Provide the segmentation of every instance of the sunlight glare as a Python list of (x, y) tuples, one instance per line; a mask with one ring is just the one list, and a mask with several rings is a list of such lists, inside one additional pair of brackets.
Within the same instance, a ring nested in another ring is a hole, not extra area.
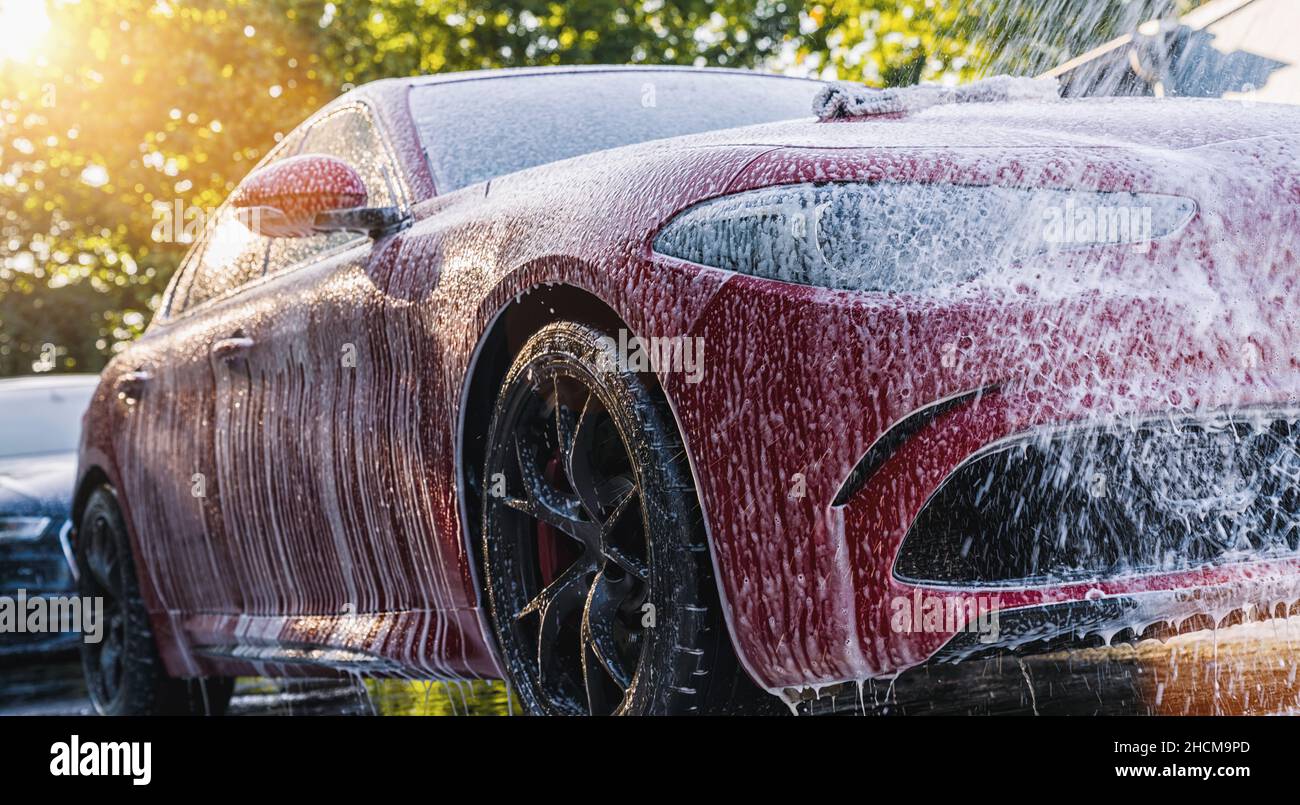
[(0, 0), (0, 61), (27, 62), (32, 58), (50, 28), (50, 21), (46, 11), (45, 0)]

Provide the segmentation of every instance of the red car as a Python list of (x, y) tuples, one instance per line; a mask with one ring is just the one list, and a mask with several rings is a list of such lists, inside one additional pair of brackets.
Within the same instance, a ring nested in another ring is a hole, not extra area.
[(74, 516), (83, 593), (107, 597), (111, 636), (84, 651), (91, 696), (101, 713), (221, 711), (234, 675), (363, 674), (508, 678), (526, 709), (553, 714), (721, 712), (798, 700), (922, 664), (1051, 645), (1146, 637), (1250, 614), (1284, 614), (1300, 598), (1297, 307), (1300, 292), (1300, 110), (1205, 100), (1059, 100), (1023, 81), (885, 93), (740, 72), (649, 67), (479, 72), (377, 82), (342, 97), (283, 139), (239, 187), (180, 267), (149, 330), (109, 365), (85, 421)]

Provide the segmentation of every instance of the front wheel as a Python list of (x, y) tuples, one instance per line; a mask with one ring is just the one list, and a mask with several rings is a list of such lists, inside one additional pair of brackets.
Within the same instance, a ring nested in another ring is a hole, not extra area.
[(658, 390), (637, 374), (616, 369), (611, 340), (585, 325), (561, 322), (546, 326), (527, 342), (508, 372), (496, 403), (488, 437), (484, 484), (482, 544), (489, 605), (497, 641), (517, 694), (529, 711), (541, 714), (676, 714), (718, 709), (757, 692), (738, 669), (722, 622), (701, 516), (684, 450), (666, 404)]
[(160, 659), (148, 615), (141, 596), (131, 556), (130, 544), (115, 495), (106, 486), (92, 492), (79, 524), (76, 556), (79, 573), (79, 592), (85, 601), (103, 600), (103, 622), (99, 642), (81, 644), (83, 671), (91, 703), (100, 715), (184, 715), (223, 714), (233, 691), (233, 679), (179, 680), (167, 676)]

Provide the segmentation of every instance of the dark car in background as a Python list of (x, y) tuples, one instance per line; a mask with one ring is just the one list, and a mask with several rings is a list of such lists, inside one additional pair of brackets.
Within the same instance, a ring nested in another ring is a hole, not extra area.
[[(75, 589), (75, 569), (69, 543), (71, 499), (77, 459), (76, 451), (81, 419), (99, 378), (94, 375), (58, 375), (0, 380), (0, 596), (14, 596), (23, 590), (28, 597), (72, 594)], [(78, 635), (68, 632), (44, 635), (0, 633), (0, 655), (73, 646)]]

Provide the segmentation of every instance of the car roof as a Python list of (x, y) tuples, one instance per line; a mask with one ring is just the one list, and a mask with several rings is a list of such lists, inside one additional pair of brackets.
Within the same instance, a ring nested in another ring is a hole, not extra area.
[(407, 78), (384, 79), (372, 83), (381, 84), (400, 82), (414, 87), (477, 80), (513, 77), (574, 74), (675, 72), (681, 73), (725, 74), (779, 79), (817, 83), (826, 83), (818, 79), (751, 70), (728, 68), (700, 67), (677, 65), (564, 65), (489, 69), (431, 74)]
[(94, 374), (78, 373), (76, 374), (47, 374), (0, 379), (0, 394), (10, 392), (92, 387), (98, 383), (100, 377)]
[[(938, 107), (911, 114), (821, 123), (808, 119), (690, 135), (697, 142), (779, 146), (847, 148), (864, 147), (952, 147), (1002, 145), (1014, 147), (1156, 147), (1176, 150), (1249, 137), (1294, 133), (1299, 114), (1295, 108), (1208, 99), (1092, 98), (1041, 102), (1008, 101)], [(708, 73), (756, 76), (824, 84), (829, 82), (747, 70), (650, 65), (576, 65), (481, 70), (382, 80), (376, 84), (403, 83), (411, 88), (453, 82), (523, 76), (587, 73), (667, 72)]]

